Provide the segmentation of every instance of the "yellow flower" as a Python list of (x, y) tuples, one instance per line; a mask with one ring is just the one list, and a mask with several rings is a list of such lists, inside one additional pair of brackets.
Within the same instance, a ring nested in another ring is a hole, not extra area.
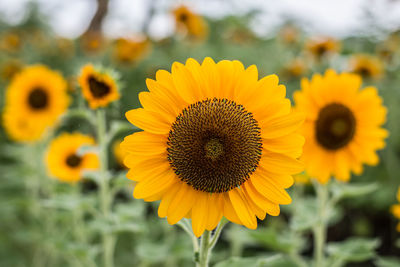
[[(400, 220), (400, 204), (396, 204), (391, 206), (391, 211), (395, 218), (399, 219)], [(397, 193), (397, 201), (400, 202), (400, 188), (399, 186)], [(400, 222), (397, 225), (396, 229), (399, 233), (400, 231)]]
[(26, 68), (16, 75), (6, 90), (6, 98), (5, 107), (3, 115), (3, 123), (6, 130), (10, 137), (17, 141), (33, 141), (38, 140), (45, 131), (47, 127), (54, 125), (61, 114), (65, 112), (69, 103), (69, 98), (66, 91), (66, 82), (62, 76), (57, 72), (53, 71), (42, 65), (34, 65)]
[(64, 182), (78, 182), (82, 177), (83, 170), (96, 170), (99, 166), (98, 156), (93, 153), (80, 153), (79, 149), (85, 146), (95, 146), (94, 138), (78, 133), (64, 133), (53, 139), (48, 148), (45, 160), (50, 176), (54, 177)]
[(88, 32), (90, 33), (85, 33), (80, 40), (81, 46), (84, 51), (89, 53), (93, 53), (98, 52), (105, 46), (105, 42), (104, 38), (101, 33), (95, 32)]
[(124, 161), (124, 159), (128, 154), (121, 146), (121, 140), (116, 140), (118, 141), (115, 141), (112, 147), (113, 151), (113, 153), (117, 162), (122, 168), (126, 168), (126, 167), (123, 161)]
[(7, 81), (10, 81), (18, 72), (22, 70), (23, 66), (23, 65), (20, 61), (15, 59), (12, 59), (7, 61), (2, 64), (0, 72), (1, 74), (1, 78)]
[(324, 57), (336, 53), (340, 50), (340, 42), (330, 37), (317, 37), (309, 40), (306, 44), (306, 50), (318, 60), (319, 60)]
[(284, 26), (283, 26), (280, 31), (279, 34), (280, 38), (284, 43), (289, 44), (293, 44), (297, 42), (299, 38), (299, 31), (294, 25), (288, 24)]
[(116, 41), (114, 49), (114, 57), (120, 62), (125, 63), (129, 63), (136, 62), (140, 60), (146, 56), (149, 53), (151, 45), (150, 41), (148, 39), (142, 40), (133, 40), (122, 38), (121, 38)]
[(378, 58), (374, 56), (365, 54), (359, 54), (351, 57), (349, 64), (350, 71), (358, 74), (365, 78), (368, 78), (377, 79), (381, 78), (383, 73), (384, 69), (382, 61)]
[(177, 8), (173, 10), (174, 18), (175, 16), (176, 29), (178, 32), (185, 33), (190, 37), (195, 39), (202, 40), (207, 36), (208, 32), (208, 27), (206, 23), (202, 17), (190, 11), (187, 7), (182, 5)]
[(9, 52), (15, 52), (19, 50), (22, 44), (20, 36), (17, 32), (8, 32), (4, 34), (3, 34), (0, 39), (0, 50), (3, 50)]
[(302, 171), (303, 166), (296, 158), (300, 156), (304, 138), (295, 132), (303, 121), (303, 115), (291, 111), (290, 99), (285, 98), (286, 92), (285, 86), (278, 84), (278, 76), (270, 75), (258, 80), (258, 69), (253, 65), (245, 69), (241, 62), (224, 60), (216, 63), (210, 58), (206, 58), (201, 65), (195, 59), (188, 59), (185, 65), (177, 62), (173, 63), (171, 73), (164, 70), (157, 71), (155, 80), (147, 79), (147, 86), (150, 92), (143, 92), (138, 95), (143, 108), (127, 111), (126, 116), (131, 123), (144, 130), (127, 136), (121, 145), (128, 153), (123, 163), (130, 169), (126, 176), (137, 182), (133, 197), (151, 201), (161, 200), (158, 212), (159, 217), (167, 217), (169, 224), (175, 224), (185, 216), (192, 219), (193, 233), (199, 237), (205, 229), (213, 230), (223, 216), (233, 222), (255, 230), (257, 226), (257, 218), (264, 219), (267, 213), (275, 216), (280, 213), (279, 204), (289, 204), (291, 199), (284, 189), (290, 187), (293, 183), (292, 174)]
[(101, 72), (98, 70), (96, 70), (92, 64), (87, 64), (81, 69), (81, 73), (79, 77), (79, 83), (82, 89), (83, 96), (89, 103), (90, 108), (95, 109), (99, 107), (105, 107), (110, 103), (120, 98), (120, 95), (118, 91), (116, 82), (109, 74)]
[(295, 78), (304, 75), (308, 68), (308, 67), (306, 63), (303, 59), (299, 58), (296, 58), (291, 61), (291, 63), (290, 61), (284, 69), (284, 73), (288, 76), (292, 78), (293, 77)]
[(359, 75), (347, 73), (338, 74), (333, 70), (329, 70), (322, 76), (316, 73), (311, 80), (303, 79), (301, 83), (302, 90), (294, 93), (294, 97), (296, 104), (296, 108), (306, 114), (306, 120), (302, 128), (306, 141), (302, 158), (305, 164), (307, 174), (317, 179), (322, 183), (326, 183), (332, 174), (340, 181), (349, 181), (351, 171), (357, 174), (362, 174), (362, 164), (376, 165), (379, 160), (375, 150), (382, 149), (385, 145), (384, 139), (389, 133), (380, 126), (385, 123), (387, 110), (382, 104), (382, 100), (378, 95), (377, 89), (371, 86), (360, 90), (362, 80)]

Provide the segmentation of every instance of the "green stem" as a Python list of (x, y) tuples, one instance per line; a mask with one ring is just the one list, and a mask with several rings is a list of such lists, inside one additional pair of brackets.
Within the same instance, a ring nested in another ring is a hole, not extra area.
[(206, 230), (201, 237), (200, 247), (199, 254), (199, 262), (195, 265), (198, 267), (208, 267), (210, 250), (210, 242), (211, 232)]
[[(100, 205), (101, 211), (105, 221), (108, 221), (111, 208), (110, 190), (109, 185), (109, 181), (107, 173), (108, 165), (107, 140), (106, 126), (105, 111), (102, 109), (97, 109), (97, 135), (99, 148), (100, 168), (99, 176), (100, 194)], [(105, 267), (113, 267), (114, 265), (113, 257), (114, 257), (115, 238), (112, 233), (105, 231), (102, 233), (103, 253), (103, 263)]]
[(322, 185), (316, 181), (312, 181), (317, 194), (318, 207), (318, 211), (317, 216), (318, 216), (318, 220), (317, 224), (313, 227), (314, 239), (314, 259), (315, 267), (323, 267), (325, 264), (325, 257), (324, 252), (325, 248), (327, 227), (326, 222), (327, 224), (326, 212), (329, 195), (328, 189), (327, 185)]
[(199, 260), (197, 264), (195, 265), (198, 267), (208, 267), (209, 265), (209, 261), (211, 253), (219, 238), (224, 227), (228, 222), (229, 221), (224, 218), (223, 218), (216, 228), (214, 235), (211, 235), (212, 231), (205, 231), (201, 238), (199, 254)]

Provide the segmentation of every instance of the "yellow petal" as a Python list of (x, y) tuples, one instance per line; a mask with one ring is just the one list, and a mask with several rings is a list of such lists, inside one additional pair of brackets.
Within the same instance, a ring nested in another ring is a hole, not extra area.
[(295, 174), (299, 173), (304, 170), (304, 167), (302, 162), (298, 160), (279, 153), (266, 152), (264, 151), (260, 160), (259, 165), (264, 168), (264, 169), (274, 173), (291, 174)]
[(289, 204), (291, 203), (291, 199), (289, 195), (284, 189), (277, 187), (274, 183), (267, 179), (259, 175), (253, 174), (249, 182), (251, 182), (256, 190), (262, 195), (269, 200), (274, 203), (279, 204)]
[(196, 200), (195, 204), (192, 209), (192, 225), (193, 233), (194, 233), (196, 237), (200, 237), (203, 233), (206, 228), (206, 226), (208, 218), (208, 203), (207, 199), (208, 197), (208, 193), (197, 191), (196, 192)]
[(175, 174), (172, 170), (168, 170), (160, 174), (151, 176), (150, 176), (145, 179), (141, 181), (135, 186), (134, 193), (134, 197), (138, 199), (151, 197), (152, 196), (170, 188), (173, 185), (179, 181)]
[(193, 189), (183, 182), (179, 182), (179, 186), (175, 185), (181, 188), (179, 188), (171, 202), (168, 208), (167, 217), (168, 223), (170, 224), (174, 224), (181, 220), (191, 209), (195, 201), (195, 197), (196, 195)]
[(145, 110), (143, 108), (134, 109), (129, 111), (125, 114), (129, 122), (138, 127), (146, 131), (156, 134), (168, 134), (172, 125), (164, 118), (161, 115), (154, 112)]
[(292, 133), (300, 127), (304, 121), (304, 114), (297, 112), (293, 112), (293, 113), (283, 116), (259, 122), (262, 130), (261, 134), (262, 138), (271, 139), (287, 135)]
[(210, 194), (208, 197), (208, 205), (209, 209), (208, 214), (208, 220), (206, 225), (206, 229), (210, 231), (216, 228), (223, 215), (223, 195), (219, 193), (214, 193), (216, 194)]
[(152, 155), (159, 154), (166, 152), (167, 144), (167, 137), (164, 135), (157, 135), (146, 132), (137, 132), (124, 138), (124, 140), (121, 144), (121, 148), (131, 153), (140, 154)]
[(305, 138), (299, 134), (295, 133), (294, 133), (280, 137), (272, 139), (264, 139), (263, 142), (263, 148), (264, 148), (272, 152), (280, 153), (285, 154), (291, 157), (297, 158), (301, 155), (303, 146), (305, 141)]
[(231, 200), (233, 208), (234, 208), (240, 220), (247, 228), (252, 229), (256, 229), (257, 227), (257, 221), (255, 216), (250, 209), (243, 193), (240, 189), (235, 188), (229, 191), (229, 199)]

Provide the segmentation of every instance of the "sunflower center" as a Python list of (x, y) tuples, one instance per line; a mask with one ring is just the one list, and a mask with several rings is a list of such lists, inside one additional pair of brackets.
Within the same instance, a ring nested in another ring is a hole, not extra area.
[(82, 160), (83, 159), (75, 154), (72, 154), (68, 156), (66, 160), (66, 163), (69, 167), (74, 168), (79, 166)]
[(323, 56), (327, 51), (326, 47), (323, 45), (321, 45), (317, 47), (316, 54), (319, 56)]
[(369, 68), (365, 67), (360, 67), (357, 72), (362, 76), (365, 77), (369, 77), (371, 76), (371, 72)]
[(101, 98), (107, 95), (111, 90), (109, 86), (105, 83), (99, 80), (92, 76), (90, 76), (88, 80), (89, 86), (89, 88), (94, 98)]
[(181, 180), (196, 190), (213, 193), (226, 192), (244, 183), (257, 168), (261, 157), (262, 143), (259, 126), (253, 115), (242, 106), (230, 100), (213, 98), (197, 102), (184, 109), (177, 117), (170, 130), (167, 144), (168, 160), (172, 168)]
[(184, 13), (183, 13), (179, 15), (179, 21), (183, 22), (183, 23), (187, 21), (188, 19), (188, 15)]
[(43, 88), (38, 87), (38, 88), (33, 89), (29, 94), (28, 99), (28, 103), (31, 108), (38, 110), (46, 108), (48, 104), (48, 96), (46, 92)]
[(320, 110), (316, 124), (316, 138), (319, 144), (325, 148), (329, 150), (336, 150), (345, 146), (351, 141), (355, 133), (356, 125), (356, 121), (354, 116), (351, 110), (345, 106), (337, 103), (333, 103), (326, 106)]

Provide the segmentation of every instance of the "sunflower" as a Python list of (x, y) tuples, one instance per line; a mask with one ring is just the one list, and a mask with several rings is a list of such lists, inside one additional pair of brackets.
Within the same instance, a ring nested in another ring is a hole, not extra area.
[(317, 73), (309, 82), (306, 78), (301, 81), (302, 90), (294, 93), (294, 97), (296, 104), (296, 108), (306, 114), (306, 120), (302, 128), (306, 141), (302, 158), (305, 164), (306, 171), (311, 177), (315, 177), (322, 183), (326, 183), (333, 174), (339, 181), (349, 181), (351, 171), (357, 174), (362, 174), (362, 164), (376, 165), (380, 161), (375, 151), (385, 146), (384, 140), (389, 133), (380, 126), (385, 122), (387, 110), (382, 104), (382, 100), (378, 95), (376, 88), (371, 86), (359, 91), (362, 81), (359, 75), (347, 73), (338, 74), (333, 70), (328, 70), (323, 77)]
[(46, 158), (45, 160), (47, 165), (48, 171), (50, 175), (64, 182), (78, 182), (82, 177), (82, 172), (85, 170), (96, 170), (99, 166), (98, 156), (93, 153), (80, 153), (80, 149), (85, 146), (95, 146), (94, 138), (78, 133), (63, 133), (56, 138), (51, 142), (47, 151)]
[(10, 59), (2, 64), (0, 70), (0, 77), (5, 80), (8, 81), (12, 80), (12, 79), (15, 75), (16, 74), (23, 69), (23, 63), (20, 61), (16, 59)]
[(328, 37), (317, 37), (310, 39), (306, 44), (306, 50), (318, 60), (322, 59), (322, 58), (333, 54), (336, 53), (340, 50), (340, 45), (339, 41), (335, 40), (334, 38)]
[(371, 55), (363, 54), (358, 54), (351, 57), (349, 64), (350, 71), (358, 74), (365, 78), (367, 78), (378, 79), (382, 77), (383, 71), (384, 69), (382, 61), (377, 57)]
[(297, 78), (303, 75), (307, 72), (308, 68), (307, 64), (306, 64), (305, 60), (304, 60), (300, 58), (295, 58), (286, 65), (283, 70), (284, 74), (290, 78)]
[(208, 33), (208, 27), (206, 23), (202, 17), (190, 11), (187, 7), (182, 5), (173, 10), (174, 18), (175, 16), (176, 29), (178, 32), (182, 32), (195, 39), (201, 40), (205, 38)]
[(300, 172), (303, 168), (301, 162), (296, 159), (301, 154), (304, 138), (295, 132), (303, 122), (303, 115), (291, 112), (290, 100), (285, 98), (286, 91), (285, 86), (278, 84), (278, 77), (270, 74), (259, 81), (257, 68), (253, 65), (245, 69), (241, 62), (224, 60), (216, 63), (210, 58), (206, 58), (201, 65), (195, 59), (188, 59), (185, 65), (177, 62), (173, 63), (171, 73), (164, 70), (157, 71), (155, 80), (147, 79), (147, 86), (150, 92), (143, 92), (138, 95), (143, 108), (127, 111), (126, 116), (131, 123), (144, 130), (127, 136), (121, 145), (127, 152), (124, 163), (129, 169), (127, 177), (137, 182), (133, 196), (148, 201), (162, 200), (157, 213), (161, 217), (167, 217), (169, 224), (175, 224), (185, 216), (192, 219), (193, 233), (199, 237), (204, 231), (214, 229), (223, 216), (233, 222), (253, 229), (257, 228), (257, 218), (264, 219), (267, 213), (275, 216), (280, 213), (279, 204), (289, 204), (291, 199), (284, 189), (290, 187), (293, 183), (292, 174)]
[[(399, 204), (392, 205), (391, 210), (392, 214), (398, 219), (400, 220), (400, 188), (399, 186), (397, 193), (397, 202), (398, 200)], [(398, 223), (396, 228), (399, 233), (400, 231), (400, 222)]]
[(300, 35), (298, 28), (296, 27), (292, 24), (286, 24), (280, 29), (279, 36), (282, 41), (286, 44), (291, 45), (296, 43), (299, 41)]
[(106, 42), (102, 34), (98, 32), (88, 32), (83, 35), (80, 40), (80, 43), (83, 50), (88, 53), (94, 53), (98, 52), (103, 49), (106, 45)]
[(114, 49), (114, 56), (119, 62), (126, 63), (130, 63), (139, 61), (149, 53), (151, 45), (150, 41), (148, 39), (140, 40), (132, 40), (124, 38), (121, 38), (116, 41)]
[[(3, 122), (6, 130), (11, 138), (18, 141), (32, 141), (37, 140), (40, 135), (44, 132), (47, 127), (54, 125), (58, 118), (67, 109), (69, 102), (69, 98), (66, 91), (67, 85), (63, 77), (57, 72), (53, 71), (42, 65), (33, 65), (24, 69), (15, 76), (6, 90), (6, 97), (5, 108), (3, 114)], [(20, 131), (29, 131), (24, 133)]]
[(79, 83), (82, 89), (83, 95), (88, 102), (89, 102), (89, 106), (93, 109), (100, 107), (106, 107), (109, 103), (119, 99), (120, 95), (117, 89), (117, 85), (114, 79), (108, 74), (99, 70), (96, 70), (92, 64), (87, 64), (81, 69), (81, 73), (79, 77)]

